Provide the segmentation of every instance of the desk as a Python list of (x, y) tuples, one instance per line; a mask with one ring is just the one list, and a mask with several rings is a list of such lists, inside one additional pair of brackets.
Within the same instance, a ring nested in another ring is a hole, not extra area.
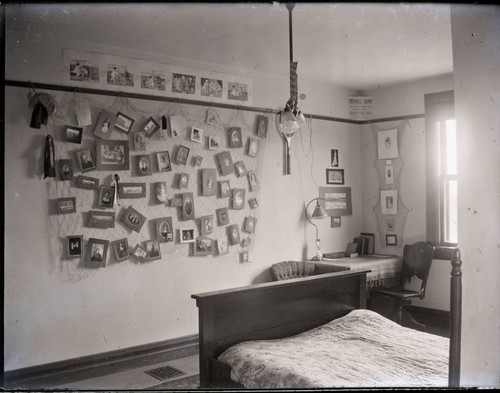
[(392, 256), (380, 256), (376, 257), (368, 255), (364, 256), (351, 258), (349, 257), (341, 258), (334, 260), (315, 261), (316, 264), (341, 266), (354, 270), (364, 269), (371, 270), (371, 272), (367, 273), (367, 292), (373, 288), (383, 286), (394, 286), (399, 284), (399, 278), (402, 266), (402, 257)]

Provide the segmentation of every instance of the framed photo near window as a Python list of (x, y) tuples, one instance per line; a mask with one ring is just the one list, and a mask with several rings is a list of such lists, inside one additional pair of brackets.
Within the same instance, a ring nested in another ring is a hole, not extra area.
[(103, 229), (110, 228), (115, 228), (115, 212), (111, 212), (97, 211), (89, 210), (87, 218), (87, 226), (90, 228), (99, 228)]
[(254, 192), (258, 191), (259, 187), (259, 185), (255, 171), (251, 170), (247, 172), (247, 174), (249, 185), (249, 187), (250, 191)]
[(139, 233), (143, 226), (146, 221), (146, 217), (140, 213), (130, 205), (125, 211), (121, 217), (121, 222), (127, 227), (135, 232)]
[(161, 218), (157, 218), (155, 221), (156, 231), (156, 235), (159, 241), (162, 242), (172, 242), (173, 240), (173, 232), (172, 217), (163, 217)]
[(202, 216), (200, 220), (200, 232), (202, 235), (212, 233), (213, 231), (213, 215), (205, 215), (207, 216)]
[(142, 198), (146, 196), (146, 183), (121, 183), (121, 181), (118, 185), (118, 195), (120, 199)]
[(107, 253), (108, 249), (109, 241), (102, 239), (90, 238), (87, 247), (87, 251), (85, 259), (85, 265), (88, 267), (97, 268), (106, 266)]
[(78, 187), (85, 189), (91, 189), (98, 190), (100, 182), (98, 178), (89, 177), (87, 176), (79, 175), (76, 180), (76, 183)]
[(217, 240), (217, 243), (218, 255), (223, 255), (229, 253), (228, 244), (227, 238), (221, 238)]
[(243, 146), (242, 141), (242, 136), (241, 127), (231, 127), (228, 129), (229, 147), (232, 148), (240, 148)]
[(158, 239), (154, 239), (143, 242), (148, 255), (147, 257), (149, 261), (161, 259), (161, 252), (160, 248), (159, 241)]
[(327, 167), (326, 172), (326, 183), (329, 184), (334, 184), (343, 185), (344, 183), (344, 169), (328, 169)]
[(230, 181), (228, 180), (223, 180), (218, 182), (219, 188), (219, 197), (222, 198), (227, 198), (230, 196), (231, 190), (230, 185)]
[(112, 186), (102, 185), (99, 187), (98, 198), (98, 207), (103, 208), (112, 208), (114, 204), (115, 188)]
[(167, 172), (172, 170), (169, 151), (163, 151), (161, 152), (157, 152), (156, 154), (159, 172)]
[(246, 217), (243, 230), (248, 233), (254, 233), (257, 220), (255, 217), (249, 216), (250, 217)]
[(191, 141), (199, 143), (203, 142), (202, 141), (203, 129), (195, 127), (192, 127), (191, 132)]
[(389, 246), (396, 246), (397, 244), (397, 235), (395, 234), (387, 234), (386, 237), (386, 245)]
[(66, 142), (81, 144), (82, 140), (83, 132), (83, 128), (81, 127), (75, 127), (66, 125), (64, 131), (64, 138)]
[(229, 151), (224, 151), (215, 155), (215, 159), (218, 165), (220, 174), (222, 176), (231, 175), (234, 171), (234, 166), (233, 162), (232, 157)]
[(117, 261), (122, 261), (127, 259), (131, 256), (130, 255), (129, 247), (127, 238), (124, 238), (113, 242), (113, 248), (115, 257)]
[(260, 138), (266, 138), (267, 136), (268, 122), (268, 117), (263, 115), (258, 115), (257, 118), (256, 135)]
[(158, 131), (160, 127), (159, 123), (154, 120), (153, 117), (149, 117), (142, 129), (148, 139), (152, 137), (154, 133)]
[(59, 171), (61, 180), (72, 180), (73, 176), (73, 169), (72, 165), (71, 160), (67, 159), (60, 159), (59, 162)]
[(254, 137), (249, 137), (248, 140), (248, 147), (247, 154), (250, 156), (255, 158), (257, 155), (260, 149), (260, 141), (258, 138)]
[(232, 189), (232, 209), (239, 210), (243, 209), (245, 201), (245, 189), (239, 188), (234, 188), (236, 189)]
[(115, 124), (115, 128), (128, 134), (130, 131), (134, 123), (134, 119), (131, 118), (120, 112), (118, 112), (116, 118)]
[(200, 236), (195, 240), (193, 250), (193, 255), (198, 256), (214, 255), (214, 240), (206, 236)]
[(328, 215), (333, 216), (337, 216), (352, 215), (351, 187), (320, 187), (319, 189), (320, 203), (326, 211)]
[(106, 140), (110, 139), (113, 130), (115, 126), (116, 115), (110, 113), (106, 111), (102, 111), (98, 121), (94, 130), (94, 135), (99, 138)]
[(229, 224), (229, 218), (228, 211), (227, 207), (223, 207), (216, 210), (217, 224), (219, 226), (225, 226)]
[(194, 219), (195, 216), (194, 211), (194, 205), (193, 194), (192, 192), (190, 193), (186, 193), (182, 194), (182, 211), (181, 218), (184, 220), (189, 220)]
[(146, 151), (146, 145), (147, 141), (145, 132), (141, 130), (140, 130), (133, 133), (133, 137), (134, 149), (136, 151)]
[(380, 197), (381, 213), (384, 215), (396, 215), (398, 211), (398, 201), (397, 190), (380, 190)]
[(97, 170), (111, 170), (115, 171), (122, 170), (129, 170), (129, 145), (128, 141), (120, 140), (97, 140), (96, 144), (97, 166)]
[(220, 137), (210, 136), (208, 138), (208, 146), (209, 150), (218, 150), (220, 146)]
[(80, 257), (82, 256), (83, 244), (83, 236), (81, 235), (70, 235), (72, 236), (67, 236), (66, 241), (66, 254), (68, 258), (73, 258)]
[(338, 167), (339, 165), (339, 156), (338, 149), (331, 149), (331, 167)]
[(143, 155), (139, 155), (135, 156), (136, 160), (136, 169), (139, 176), (145, 176), (150, 175), (152, 174), (151, 163), (151, 159), (149, 154), (144, 155), (143, 153)]
[(188, 188), (189, 180), (190, 177), (188, 173), (180, 173), (178, 179), (178, 185), (179, 189), (186, 189)]
[(240, 232), (237, 224), (232, 224), (227, 227), (228, 232), (229, 244), (234, 245), (238, 245), (241, 241), (240, 236)]
[(141, 245), (137, 244), (134, 249), (132, 253), (132, 256), (141, 263), (147, 262), (148, 258), (148, 253)]
[(57, 210), (58, 214), (66, 214), (75, 213), (76, 211), (76, 198), (74, 197), (63, 197), (61, 198), (57, 198), (56, 202), (57, 204)]
[(234, 165), (236, 169), (236, 172), (238, 177), (242, 177), (247, 173), (247, 169), (245, 164), (244, 161), (237, 161)]
[(76, 158), (82, 172), (86, 172), (97, 169), (92, 155), (91, 149), (87, 148), (88, 149), (81, 149), (76, 152)]
[(216, 170), (217, 169), (207, 168), (206, 169), (202, 169), (201, 176), (202, 174), (202, 195), (205, 196), (210, 196), (215, 194), (217, 189)]
[(178, 164), (185, 165), (187, 161), (189, 154), (190, 150), (188, 147), (181, 145), (179, 145), (177, 149), (177, 153), (176, 155), (175, 162)]
[(180, 232), (180, 243), (192, 243), (195, 241), (194, 238), (194, 228), (189, 228), (185, 229), (181, 229)]
[(398, 148), (398, 142), (397, 138), (398, 130), (396, 129), (387, 130), (379, 131), (377, 136), (378, 146), (378, 159), (390, 159), (399, 157)]

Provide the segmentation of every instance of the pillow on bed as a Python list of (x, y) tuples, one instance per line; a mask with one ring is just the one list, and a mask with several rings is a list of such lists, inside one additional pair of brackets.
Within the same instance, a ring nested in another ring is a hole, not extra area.
[(305, 261), (285, 261), (283, 262), (277, 263), (271, 266), (271, 273), (274, 280), (284, 280), (289, 279), (309, 276), (314, 275), (316, 270), (316, 266), (314, 263)]

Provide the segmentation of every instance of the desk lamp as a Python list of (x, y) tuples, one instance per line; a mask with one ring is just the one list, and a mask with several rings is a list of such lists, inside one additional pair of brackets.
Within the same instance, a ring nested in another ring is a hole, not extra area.
[[(318, 227), (311, 219), (322, 219), (328, 217), (327, 213), (321, 204), (319, 200), (325, 200), (322, 198), (314, 198), (307, 204), (305, 209), (306, 219), (315, 227), (316, 231), (316, 248), (317, 246), (316, 256), (313, 257), (312, 260), (317, 261), (321, 261), (323, 256), (322, 255), (319, 236)], [(317, 202), (313, 212), (310, 218), (307, 211), (309, 207), (313, 202)]]

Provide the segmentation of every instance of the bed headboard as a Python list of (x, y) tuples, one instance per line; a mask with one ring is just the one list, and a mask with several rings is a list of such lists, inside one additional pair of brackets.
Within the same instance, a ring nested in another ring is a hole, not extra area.
[(200, 386), (207, 386), (210, 379), (210, 359), (215, 359), (227, 348), (242, 341), (279, 338), (290, 336), (326, 323), (333, 319), (343, 316), (353, 309), (366, 308), (366, 274), (368, 270), (349, 270), (275, 282), (254, 285), (238, 288), (191, 295), (196, 301), (199, 310), (200, 358)]

